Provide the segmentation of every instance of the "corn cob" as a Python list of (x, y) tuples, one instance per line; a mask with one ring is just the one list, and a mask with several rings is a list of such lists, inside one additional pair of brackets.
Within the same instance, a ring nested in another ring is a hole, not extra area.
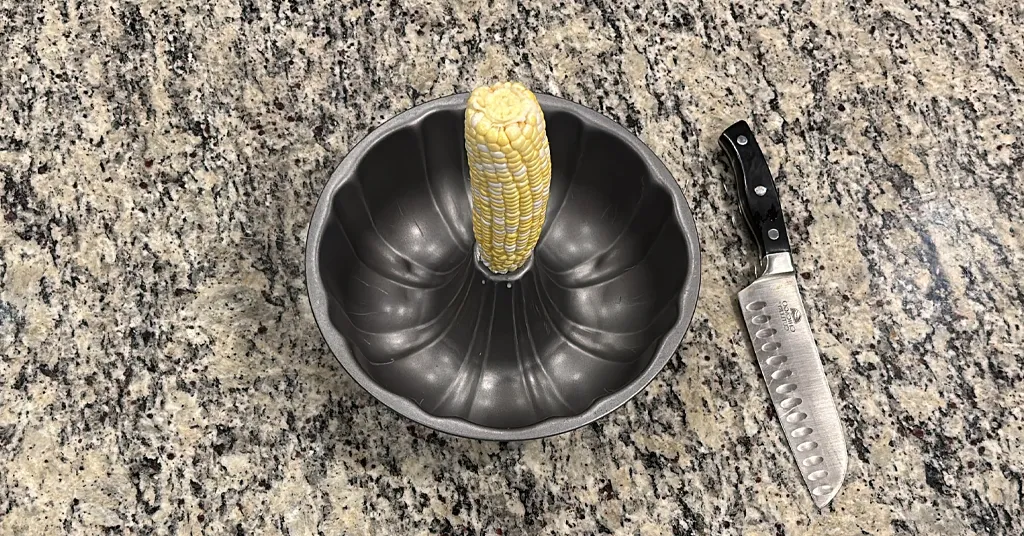
[(529, 259), (539, 239), (544, 222), (550, 188), (551, 160), (543, 113), (535, 95), (520, 83), (505, 82), (475, 89), (469, 97), (465, 115), (465, 142), (470, 174), (473, 228), (478, 254), (484, 265), (494, 273), (505, 274), (521, 268)]

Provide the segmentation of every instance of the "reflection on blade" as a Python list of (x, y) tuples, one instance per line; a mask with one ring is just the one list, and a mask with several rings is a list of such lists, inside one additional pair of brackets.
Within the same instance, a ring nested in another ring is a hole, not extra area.
[(748, 333), (778, 417), (803, 479), (817, 507), (824, 507), (836, 496), (847, 474), (848, 454), (839, 416), (826, 380), (817, 349), (807, 321), (794, 273), (788, 272), (762, 276), (738, 295)]

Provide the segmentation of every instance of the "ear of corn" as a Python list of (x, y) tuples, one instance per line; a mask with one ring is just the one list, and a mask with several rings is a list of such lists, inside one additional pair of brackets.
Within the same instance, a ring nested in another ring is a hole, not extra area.
[(519, 269), (528, 261), (539, 239), (546, 212), (550, 188), (551, 168), (550, 152), (543, 113), (535, 95), (520, 83), (505, 82), (475, 89), (469, 97), (465, 115), (465, 141), (471, 184), (473, 230), (481, 260), (492, 272), (503, 274)]

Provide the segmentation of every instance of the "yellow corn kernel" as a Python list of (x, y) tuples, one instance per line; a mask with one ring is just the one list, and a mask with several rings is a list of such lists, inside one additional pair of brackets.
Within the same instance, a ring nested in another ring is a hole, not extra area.
[(482, 262), (493, 272), (502, 274), (517, 270), (528, 261), (538, 241), (544, 222), (550, 188), (551, 168), (549, 147), (544, 116), (536, 97), (529, 89), (517, 82), (505, 82), (475, 89), (469, 97), (465, 115), (465, 144), (470, 174), (473, 230)]

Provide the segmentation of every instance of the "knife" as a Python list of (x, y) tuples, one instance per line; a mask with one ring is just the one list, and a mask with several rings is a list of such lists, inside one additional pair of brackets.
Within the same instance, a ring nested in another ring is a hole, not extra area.
[(759, 249), (760, 261), (756, 269), (757, 280), (737, 294), (747, 331), (774, 407), (804, 483), (817, 507), (823, 508), (837, 495), (847, 473), (848, 457), (846, 442), (837, 409), (830, 391), (801, 299), (779, 196), (765, 158), (751, 130), (745, 121), (739, 121), (725, 130), (719, 139), (719, 144), (726, 153), (735, 174), (740, 207)]

